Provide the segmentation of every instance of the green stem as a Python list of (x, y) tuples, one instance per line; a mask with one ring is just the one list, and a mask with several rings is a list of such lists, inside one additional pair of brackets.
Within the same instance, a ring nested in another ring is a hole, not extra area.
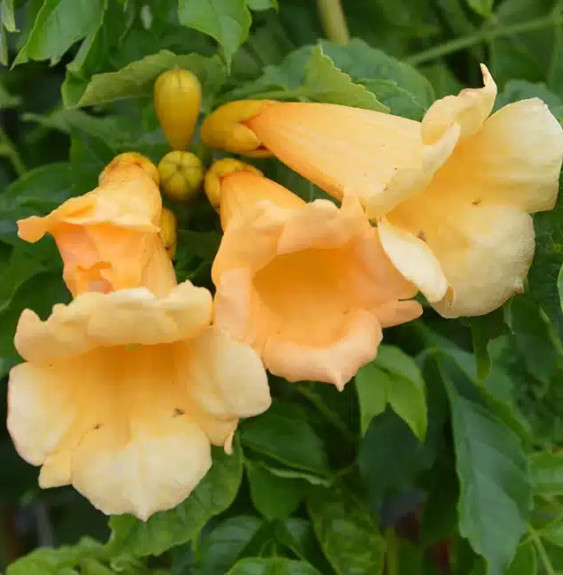
[(337, 414), (324, 402), (322, 398), (313, 391), (303, 385), (297, 385), (297, 391), (319, 410), (327, 420), (330, 423), (342, 433), (342, 435), (352, 443), (355, 444), (356, 440), (355, 436), (347, 427)]
[(317, 0), (318, 11), (326, 38), (336, 44), (345, 45), (349, 42), (350, 38), (347, 24), (340, 0)]
[(534, 529), (530, 527), (529, 531), (531, 540), (532, 540), (540, 557), (542, 564), (543, 564), (546, 575), (556, 575), (555, 571), (552, 565), (546, 550), (538, 534)]
[(439, 58), (464, 49), (483, 41), (501, 37), (514, 35), (539, 29), (553, 25), (554, 26), (561, 25), (563, 22), (562, 14), (558, 12), (554, 12), (548, 16), (522, 23), (494, 28), (485, 28), (473, 34), (459, 38), (450, 41), (405, 58), (409, 64), (415, 65), (434, 60)]
[(399, 566), (398, 549), (396, 533), (394, 529), (390, 528), (385, 532), (386, 550), (386, 575), (399, 575)]
[(4, 155), (9, 159), (18, 177), (21, 177), (27, 170), (27, 169), (17, 149), (9, 137), (0, 125), (0, 143), (5, 149)]

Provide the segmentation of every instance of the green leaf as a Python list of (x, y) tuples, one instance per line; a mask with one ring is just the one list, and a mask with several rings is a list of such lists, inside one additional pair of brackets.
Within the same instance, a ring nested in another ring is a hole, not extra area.
[(276, 541), (290, 550), (299, 558), (312, 564), (322, 573), (330, 573), (330, 566), (323, 554), (313, 528), (311, 521), (299, 518), (290, 518), (284, 521), (276, 521), (273, 525), (274, 533)]
[(97, 28), (106, 8), (106, 0), (45, 0), (37, 15), (35, 22), (26, 42), (16, 57), (14, 65), (22, 64), (30, 60), (50, 60), (51, 64), (57, 63), (66, 51), (77, 41), (85, 37), (93, 30)]
[(522, 100), (536, 97), (541, 99), (550, 109), (553, 112), (563, 105), (563, 102), (559, 96), (547, 88), (546, 84), (542, 82), (538, 83), (534, 83), (523, 80), (515, 79), (507, 82), (502, 91), (498, 95), (495, 102), (495, 111), (508, 104)]
[(262, 559), (256, 558), (247, 558), (237, 563), (226, 575), (320, 575), (319, 571), (307, 563), (283, 558), (266, 558)]
[(439, 64), (434, 64), (422, 67), (420, 70), (431, 83), (434, 89), (437, 98), (442, 98), (448, 95), (456, 94), (464, 87), (455, 76), (450, 68), (441, 63)]
[(510, 324), (515, 337), (516, 343), (529, 373), (548, 386), (555, 375), (563, 371), (563, 347), (555, 332), (553, 326), (546, 315), (531, 298), (524, 296), (518, 296), (512, 298), (509, 304), (509, 312)]
[[(44, 318), (49, 315), (54, 304), (59, 303), (68, 303), (70, 296), (62, 279), (62, 272), (58, 270), (56, 272), (48, 271), (35, 274), (22, 283), (12, 295), (8, 305), (0, 315), (0, 324), (2, 328), (0, 332), (0, 377), (4, 376), (12, 366), (21, 360), (14, 347), (13, 338), (21, 312), (25, 309), (30, 309), (36, 312), (39, 316)], [(57, 261), (53, 258), (50, 263), (54, 267)]]
[(456, 507), (459, 497), (459, 490), (457, 477), (455, 473), (455, 464), (453, 460), (453, 454), (447, 453), (437, 463), (433, 468), (432, 475), (440, 480), (431, 482), (423, 509), (421, 521), (421, 541), (424, 545), (435, 544), (455, 536), (457, 532), (457, 525), (458, 521)]
[(557, 0), (510, 0), (499, 3), (495, 16), (495, 26), (502, 27), (522, 24), (538, 19), (546, 18), (546, 26), (496, 38), (489, 42), (491, 71), (497, 83), (502, 86), (510, 80), (516, 78), (534, 82), (546, 82), (549, 88), (559, 94), (563, 89), (563, 68), (560, 56), (562, 47), (562, 37), (560, 33), (560, 6)]
[(338, 575), (379, 575), (384, 571), (385, 542), (379, 532), (377, 521), (367, 512), (366, 506), (343, 492), (334, 490), (318, 490), (308, 499), (308, 509), (317, 537), (325, 555)]
[(64, 201), (73, 195), (72, 176), (72, 170), (70, 164), (61, 162), (45, 165), (27, 172), (17, 180), (4, 189), (0, 196), (0, 240), (13, 244), (20, 244), (21, 240), (17, 239), (17, 220), (33, 215), (45, 215)]
[(537, 575), (538, 571), (538, 564), (536, 552), (533, 542), (528, 542), (528, 543), (520, 545), (515, 556), (506, 573), (506, 575)]
[(425, 385), (420, 371), (412, 358), (396, 347), (390, 346), (380, 346), (375, 360), (360, 369), (356, 375), (355, 381), (359, 400), (362, 433), (366, 433), (372, 418), (384, 412), (388, 402), (394, 410), (409, 426), (413, 432), (420, 440), (424, 442), (427, 426), (427, 410), (425, 392)]
[(368, 109), (383, 112), (389, 112), (388, 108), (378, 101), (375, 95), (361, 84), (355, 84), (349, 75), (338, 69), (330, 58), (325, 55), (321, 45), (316, 45), (306, 68), (303, 90), (303, 94), (312, 100)]
[(303, 413), (295, 406), (275, 404), (265, 413), (241, 424), (241, 439), (244, 446), (291, 467), (315, 473), (325, 477), (329, 472), (325, 448), (321, 440), (305, 418)]
[(358, 81), (363, 85), (381, 101), (395, 115), (403, 116), (410, 119), (421, 120), (426, 109), (422, 107), (411, 93), (397, 85), (394, 81), (383, 79), (359, 79)]
[(309, 491), (311, 486), (304, 480), (299, 478), (282, 478), (272, 473), (263, 465), (246, 461), (245, 466), (250, 487), (250, 494), (255, 508), (267, 519), (271, 521), (275, 519), (286, 519), (296, 510)]
[(184, 55), (177, 55), (167, 50), (162, 50), (157, 53), (143, 58), (126, 66), (118, 71), (93, 75), (82, 94), (76, 93), (72, 90), (63, 88), (63, 102), (66, 107), (78, 107), (111, 102), (116, 100), (146, 96), (152, 94), (154, 81), (163, 72), (176, 66), (187, 69), (195, 74), (202, 84), (202, 91), (208, 102), (225, 81), (226, 73), (225, 67), (217, 56), (207, 57), (195, 53)]
[(541, 537), (554, 545), (558, 547), (563, 547), (563, 515), (554, 520), (541, 530)]
[[(345, 46), (339, 46), (326, 41), (318, 42), (325, 56), (330, 58), (339, 71), (350, 76), (352, 81), (364, 85), (384, 105), (394, 113), (420, 120), (426, 109), (434, 99), (434, 93), (429, 81), (411, 66), (389, 56), (380, 50), (375, 49), (358, 39), (353, 39)], [(266, 94), (273, 88), (288, 92), (287, 99), (304, 95), (305, 70), (315, 48), (311, 46), (304, 46), (291, 53), (278, 65), (265, 67), (263, 76), (226, 94), (225, 101), (251, 97), (260, 98), (262, 93)], [(283, 99), (283, 92), (279, 97)]]
[(245, 0), (178, 0), (178, 15), (180, 23), (187, 27), (195, 29), (214, 38), (223, 48), (227, 62), (230, 63), (233, 55), (239, 47), (247, 38), (251, 23), (251, 15)]
[(445, 422), (448, 416), (447, 398), (441, 385), (434, 362), (427, 361), (424, 365), (424, 378), (427, 384), (428, 420), (428, 429), (424, 443), (419, 440), (405, 422), (389, 409), (372, 420), (368, 432), (362, 442), (358, 454), (358, 461), (361, 474), (366, 483), (372, 508), (379, 509), (385, 496), (414, 488), (421, 474), (432, 466), (443, 440)]
[(0, 110), (9, 108), (13, 108), (19, 106), (21, 102), (21, 97), (14, 95), (10, 92), (0, 83)]
[(247, 3), (248, 8), (254, 11), (259, 11), (271, 9), (279, 10), (278, 0), (246, 0), (246, 5)]
[(198, 575), (211, 575), (215, 573), (224, 573), (235, 563), (241, 552), (262, 526), (264, 521), (256, 517), (242, 515), (229, 518), (215, 527), (203, 541), (201, 545), (197, 550), (197, 559), (196, 563)]
[(316, 474), (300, 470), (294, 468), (280, 467), (269, 462), (267, 463), (261, 462), (260, 465), (268, 470), (273, 475), (279, 478), (288, 479), (298, 479), (303, 480), (310, 485), (327, 487), (332, 484), (332, 478), (320, 476)]
[(174, 546), (182, 544), (196, 537), (209, 519), (227, 509), (234, 500), (242, 479), (242, 451), (236, 442), (233, 454), (228, 455), (218, 448), (213, 448), (213, 465), (202, 481), (186, 500), (173, 509), (157, 513), (144, 522), (130, 515), (113, 516), (109, 522), (112, 533), (109, 545), (113, 555), (125, 553), (136, 556), (159, 555)]
[(528, 276), (528, 289), (532, 296), (539, 302), (558, 332), (560, 338), (563, 338), (563, 316), (559, 294), (559, 283), (558, 277), (563, 264), (563, 179), (560, 183), (558, 202), (554, 210), (540, 213), (534, 215), (534, 224), (536, 236), (536, 246), (535, 255)]
[(467, 0), (468, 6), (476, 13), (485, 18), (491, 17), (493, 13), (493, 6), (494, 0)]
[(502, 307), (490, 313), (482, 316), (473, 317), (468, 320), (471, 328), (473, 348), (477, 370), (477, 375), (479, 380), (483, 380), (489, 375), (491, 366), (491, 360), (489, 355), (488, 346), (489, 341), (505, 333), (507, 330), (504, 319), (504, 311)]
[(0, 314), (6, 311), (10, 306), (15, 294), (20, 287), (24, 283), (32, 277), (44, 271), (47, 271), (45, 264), (41, 261), (35, 258), (25, 249), (14, 249), (11, 253), (8, 262), (0, 271)]
[(453, 360), (445, 358), (440, 362), (442, 375), (450, 402), (457, 470), (460, 486), (460, 498), (458, 508), (461, 535), (467, 538), (474, 550), (487, 560), (489, 575), (501, 575), (514, 556), (521, 535), (526, 531), (531, 499), (527, 462), (516, 435), (509, 429), (498, 422), (465, 374)]
[(557, 496), (563, 495), (563, 452), (559, 451), (551, 452), (546, 452), (533, 453), (529, 459), (531, 479), (534, 495)]
[(83, 538), (77, 545), (71, 546), (64, 546), (57, 548), (41, 548), (36, 550), (12, 564), (8, 567), (6, 575), (78, 575), (79, 571), (74, 569), (74, 567), (79, 567), (83, 561), (92, 560), (104, 557), (105, 553), (104, 546), (98, 542), (88, 538)]
[(15, 21), (14, 12), (14, 0), (1, 0), (0, 5), (0, 20), (2, 25), (8, 33), (13, 33), (18, 32)]

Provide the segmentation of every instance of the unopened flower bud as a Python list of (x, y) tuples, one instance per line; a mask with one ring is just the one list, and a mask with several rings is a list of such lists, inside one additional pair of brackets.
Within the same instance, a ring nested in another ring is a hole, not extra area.
[(123, 169), (129, 166), (138, 166), (148, 173), (157, 185), (159, 184), (159, 176), (157, 168), (150, 159), (137, 152), (126, 152), (115, 156), (111, 162), (104, 168), (99, 177), (99, 185), (103, 185), (109, 180), (121, 176), (127, 179), (128, 177)]
[(189, 152), (181, 151), (172, 151), (165, 155), (159, 163), (158, 169), (161, 185), (161, 190), (171, 199), (177, 201), (187, 201), (196, 196), (199, 188), (203, 179), (203, 165), (200, 159), (196, 155)]
[(214, 162), (207, 171), (205, 175), (204, 189), (209, 201), (215, 210), (219, 211), (221, 200), (221, 178), (233, 173), (245, 171), (260, 175), (263, 173), (253, 166), (233, 158), (224, 158)]
[(160, 227), (160, 235), (165, 248), (171, 259), (174, 259), (177, 245), (177, 222), (175, 214), (169, 209), (163, 207), (162, 211)]
[(185, 150), (190, 142), (199, 115), (201, 102), (201, 86), (197, 77), (189, 71), (179, 68), (166, 71), (158, 77), (154, 85), (154, 103), (157, 115), (164, 134), (173, 150)]

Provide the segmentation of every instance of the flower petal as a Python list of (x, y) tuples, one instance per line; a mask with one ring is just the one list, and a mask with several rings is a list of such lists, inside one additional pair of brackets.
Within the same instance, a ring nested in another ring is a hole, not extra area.
[(187, 497), (205, 475), (211, 466), (210, 440), (197, 424), (184, 417), (169, 417), (154, 422), (128, 442), (118, 441), (111, 430), (88, 433), (83, 439), (73, 458), (73, 483), (77, 490), (87, 497), (95, 507), (107, 514), (131, 513), (144, 520), (154, 513), (174, 507)]
[(483, 124), (492, 111), (497, 91), (496, 85), (486, 66), (482, 64), (481, 69), (483, 75), (484, 87), (476, 89), (467, 88), (462, 90), (457, 96), (447, 96), (434, 102), (425, 115), (422, 122), (422, 139), (427, 145), (437, 142), (452, 125), (458, 124), (461, 131), (460, 137), (463, 139), (475, 134), (480, 130)]
[[(206, 415), (205, 419), (196, 417), (199, 424), (211, 439), (212, 443), (219, 445), (224, 444), (236, 427), (239, 418), (254, 416), (265, 411), (270, 405), (271, 401), (266, 373), (259, 356), (251, 347), (236, 341), (224, 331), (208, 328), (191, 343), (190, 354), (185, 356), (186, 362), (179, 369), (186, 372), (186, 379), (191, 382), (187, 391), (191, 409), (198, 408), (200, 413)], [(224, 424), (230, 424), (230, 429)]]
[(298, 196), (272, 180), (265, 178), (260, 174), (247, 171), (239, 171), (222, 176), (220, 184), (220, 211), (222, 227), (226, 229), (230, 221), (237, 218), (245, 217), (249, 212), (253, 213), (260, 202), (267, 201), (272, 203), (279, 208), (290, 209), (304, 206), (305, 202)]
[(366, 110), (330, 104), (304, 103), (281, 103), (267, 107), (245, 123), (256, 132), (266, 148), (287, 165), (335, 197), (341, 199), (345, 193), (357, 195), (368, 211), (368, 217), (378, 217), (421, 188), (430, 180), (434, 172), (445, 162), (456, 143), (459, 129), (446, 130), (436, 141), (427, 146), (422, 142), (419, 123), (402, 117)]
[(379, 222), (378, 227), (382, 245), (386, 253), (397, 269), (425, 295), (429, 302), (435, 302), (441, 300), (446, 293), (449, 286), (439, 261), (425, 241), (409, 231), (394, 224), (384, 218)]
[(465, 215), (459, 214), (459, 223), (454, 233), (462, 235), (466, 243), (466, 248), (461, 250), (452, 249), (446, 242), (432, 248), (440, 262), (453, 292), (452, 296), (434, 304), (435, 309), (445, 317), (472, 316), (486, 314), (502, 305), (508, 298), (524, 290), (524, 281), (533, 258), (535, 243), (533, 221), (531, 216), (509, 206), (492, 205), (481, 206)]
[[(482, 201), (475, 202), (468, 191), (448, 195), (446, 190), (435, 189), (410, 200), (389, 214), (388, 221), (380, 222), (380, 233), (385, 250), (399, 270), (416, 285), (439, 312), (446, 317), (482, 315), (497, 308), (512, 295), (520, 292), (534, 254), (534, 231), (531, 217), (516, 208)], [(473, 193), (485, 198), (488, 191), (479, 189)]]
[(486, 120), (481, 131), (459, 148), (452, 159), (455, 164), (452, 168), (458, 175), (465, 169), (472, 182), (470, 191), (480, 198), (500, 204), (511, 205), (529, 213), (552, 209), (557, 199), (559, 177), (563, 155), (563, 131), (560, 124), (541, 100), (534, 98), (507, 105)]
[(211, 295), (206, 289), (195, 287), (188, 281), (175, 287), (166, 297), (159, 299), (145, 288), (125, 290), (104, 294), (92, 292), (79, 295), (68, 305), (55, 305), (51, 316), (43, 322), (32, 310), (25, 310), (20, 317), (15, 338), (15, 345), (22, 357), (34, 363), (47, 363), (87, 352), (101, 345), (105, 346), (139, 344), (147, 345), (172, 342), (192, 337), (209, 324), (211, 317)]
[(132, 513), (144, 519), (154, 512), (172, 507), (185, 498), (206, 472), (210, 464), (210, 440), (197, 422), (198, 410), (191, 408), (188, 391), (192, 383), (180, 367), (186, 363), (186, 354), (191, 355), (189, 346), (181, 342), (165, 345), (101, 348), (79, 356), (40, 367), (26, 364), (17, 367), (10, 373), (8, 428), (19, 453), (32, 464), (45, 464), (39, 479), (43, 487), (71, 483), (105, 513)]
[(320, 345), (308, 345), (304, 342), (295, 341), (273, 337), (268, 338), (262, 352), (265, 365), (273, 374), (282, 376), (290, 381), (310, 380), (332, 383), (341, 391), (346, 383), (353, 377), (360, 367), (372, 360), (375, 356), (382, 337), (381, 327), (375, 315), (363, 310), (352, 310), (342, 324), (340, 333), (330, 344)]
[(368, 197), (382, 193), (398, 168), (415, 169), (420, 166), (422, 147), (419, 123), (408, 119), (372, 111), (329, 104), (303, 103), (283, 103), (269, 106), (247, 123), (257, 134), (265, 147), (272, 151), (281, 161), (338, 199), (346, 193), (358, 195), (364, 203)]

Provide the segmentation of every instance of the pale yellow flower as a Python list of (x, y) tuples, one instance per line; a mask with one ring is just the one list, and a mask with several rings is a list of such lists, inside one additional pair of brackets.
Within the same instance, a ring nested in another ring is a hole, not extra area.
[(300, 103), (250, 102), (245, 112), (244, 102), (229, 103), (211, 115), (201, 130), (211, 144), (245, 154), (252, 141), (261, 154), (267, 149), (288, 165), (336, 197), (352, 193), (359, 198), (369, 217), (377, 221), (383, 248), (397, 268), (420, 289), (436, 309), (444, 316), (480, 315), (497, 308), (512, 295), (521, 291), (534, 251), (534, 234), (531, 213), (552, 208), (556, 200), (563, 150), (563, 133), (559, 124), (543, 102), (536, 98), (510, 104), (490, 116), (496, 95), (496, 86), (487, 69), (483, 66), (484, 88), (463, 90), (458, 96), (449, 96), (434, 103), (420, 123), (390, 115), (328, 104)]
[(220, 208), (224, 234), (211, 274), (216, 287), (214, 323), (237, 339), (252, 345), (270, 371), (291, 381), (312, 380), (332, 383), (341, 389), (360, 367), (374, 358), (382, 336), (381, 328), (409, 321), (420, 315), (421, 307), (416, 301), (403, 301), (415, 295), (416, 289), (396, 271), (382, 250), (377, 231), (369, 222), (356, 198), (346, 197), (341, 208), (327, 200), (317, 200), (308, 204), (285, 188), (253, 171), (235, 166), (239, 171), (229, 174), (218, 165), (211, 169), (221, 175), (217, 178), (206, 177), (220, 186)]
[(9, 380), (8, 409), (8, 429), (18, 452), (29, 463), (42, 466), (39, 481), (42, 488), (71, 484), (106, 514), (132, 513), (144, 520), (156, 511), (172, 508), (186, 498), (211, 466), (210, 445), (224, 445), (228, 451), (239, 418), (258, 414), (268, 408), (270, 400), (265, 371), (257, 354), (249, 347), (234, 341), (225, 333), (210, 327), (212, 304), (210, 292), (185, 281), (160, 299), (144, 287), (105, 294), (94, 292), (80, 294), (68, 305), (56, 305), (46, 322), (28, 309), (21, 314), (15, 339), (16, 347), (26, 362), (12, 369)]
[(64, 280), (73, 295), (88, 291), (110, 292), (114, 290), (145, 286), (158, 295), (165, 295), (176, 283), (173, 267), (158, 235), (161, 218), (162, 205), (158, 184), (158, 170), (148, 159), (136, 153), (127, 153), (116, 157), (100, 175), (98, 188), (81, 196), (70, 199), (44, 217), (33, 216), (18, 222), (20, 238), (35, 243), (47, 233), (53, 235), (64, 263)]

